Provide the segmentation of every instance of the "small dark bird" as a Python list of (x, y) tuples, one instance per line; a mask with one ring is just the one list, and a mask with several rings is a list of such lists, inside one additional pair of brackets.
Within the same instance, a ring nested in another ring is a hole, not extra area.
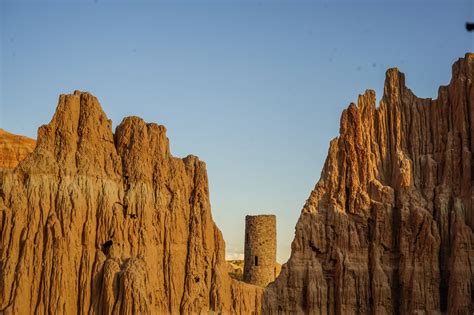
[(474, 23), (472, 23), (466, 22), (466, 30), (470, 32), (470, 31), (474, 31)]

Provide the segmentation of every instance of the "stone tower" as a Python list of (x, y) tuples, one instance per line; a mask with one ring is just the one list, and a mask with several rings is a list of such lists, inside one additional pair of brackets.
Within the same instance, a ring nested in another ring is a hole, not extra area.
[(244, 281), (253, 284), (261, 286), (266, 286), (275, 279), (276, 274), (276, 219), (275, 215), (254, 215), (256, 216), (246, 215), (245, 238), (244, 263)]

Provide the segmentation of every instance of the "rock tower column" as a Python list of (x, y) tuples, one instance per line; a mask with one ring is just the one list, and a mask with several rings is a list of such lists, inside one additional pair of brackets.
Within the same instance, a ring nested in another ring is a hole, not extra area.
[(276, 253), (276, 219), (275, 215), (254, 215), (256, 216), (246, 215), (245, 240), (244, 276), (245, 282), (261, 286), (266, 286), (275, 279)]

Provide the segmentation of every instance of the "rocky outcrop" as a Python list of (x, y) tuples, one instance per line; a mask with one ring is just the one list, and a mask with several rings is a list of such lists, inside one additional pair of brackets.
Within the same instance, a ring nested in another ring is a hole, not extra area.
[(374, 91), (367, 91), (343, 112), (340, 124), (340, 136), (332, 141), (321, 176), (305, 205), (298, 221), (290, 259), (283, 267), (281, 275), (266, 291), (264, 304), (267, 312), (326, 314), (472, 314), (474, 310), (474, 159), (474, 54), (468, 54), (453, 65), (452, 79), (449, 85), (440, 87), (437, 100), (417, 98), (405, 85), (404, 75), (394, 68), (387, 71), (383, 97), (377, 109)]
[(224, 243), (221, 233), (212, 220), (205, 163), (193, 155), (180, 160), (171, 155), (165, 128), (155, 124), (147, 124), (138, 117), (125, 118), (113, 134), (111, 125), (95, 97), (87, 93), (76, 92), (70, 95), (61, 95), (56, 112), (50, 123), (39, 128), (36, 148), (14, 170), (3, 175), (0, 190), (0, 313), (9, 314), (53, 313), (62, 314), (90, 313), (94, 314), (171, 313), (206, 313), (213, 311), (228, 313), (248, 313), (260, 310), (262, 289), (230, 279), (224, 256)]
[(20, 161), (24, 159), (28, 154), (32, 152), (35, 147), (35, 140), (22, 136), (12, 134), (0, 129), (0, 169), (12, 169), (16, 167)]
[[(244, 269), (244, 260), (228, 260), (227, 263), (229, 270), (228, 272), (231, 277), (238, 280), (243, 281), (244, 281), (243, 277)], [(281, 270), (281, 266), (277, 261), (275, 264), (275, 277), (276, 277), (280, 274)]]
[(243, 275), (244, 265), (244, 261), (242, 260), (229, 260), (231, 261), (227, 261), (227, 262), (229, 269), (229, 274), (231, 277), (240, 281), (243, 281)]

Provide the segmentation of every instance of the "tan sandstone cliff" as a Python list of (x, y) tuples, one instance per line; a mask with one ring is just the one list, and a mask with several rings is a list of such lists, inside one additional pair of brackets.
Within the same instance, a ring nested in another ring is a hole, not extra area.
[(405, 85), (404, 75), (394, 68), (387, 71), (383, 98), (377, 109), (374, 91), (367, 91), (343, 112), (340, 125), (340, 136), (332, 141), (321, 176), (303, 209), (297, 225), (290, 258), (275, 283), (268, 288), (265, 295), (265, 308), (267, 312), (325, 314), (474, 314), (474, 159), (474, 54), (467, 54), (453, 65), (452, 78), (449, 85), (440, 87), (437, 100), (417, 98)]
[(50, 123), (39, 128), (36, 149), (13, 170), (3, 174), (0, 183), (0, 313), (9, 314), (80, 314), (121, 314), (206, 313), (213, 311), (228, 313), (249, 313), (260, 310), (262, 289), (230, 279), (224, 257), (224, 243), (221, 233), (212, 220), (205, 163), (192, 156), (181, 159), (171, 156), (164, 126), (148, 124), (138, 117), (125, 118), (113, 134), (111, 125), (95, 97), (87, 93), (76, 92), (70, 95), (61, 95), (56, 112)]
[(22, 136), (12, 134), (7, 132), (0, 128), (0, 169), (12, 169), (16, 167), (20, 161), (24, 159), (28, 154), (32, 152), (35, 146), (35, 140)]
[[(224, 244), (220, 232), (212, 221), (205, 165), (192, 155), (182, 160), (171, 156), (164, 127), (145, 123), (137, 117), (125, 118), (113, 135), (110, 123), (94, 97), (87, 93), (76, 92), (72, 95), (62, 95), (51, 123), (39, 129), (37, 148), (15, 169), (0, 173), (0, 313), (10, 314), (53, 313), (129, 314), (136, 313), (207, 313), (214, 311), (230, 314), (260, 312), (262, 289), (230, 279), (224, 259)], [(474, 148), (474, 91), (472, 85), (474, 73), (474, 54), (468, 54), (453, 66), (453, 76), (449, 86), (440, 88), (438, 100), (416, 98), (404, 83), (404, 76), (395, 69), (388, 70), (383, 100), (377, 109), (374, 92), (368, 91), (342, 114), (340, 136), (332, 141), (322, 175), (301, 213), (290, 258), (275, 283), (266, 289), (263, 313), (358, 314), (472, 314), (474, 293), (473, 185), (472, 152)], [(17, 163), (8, 162), (3, 168), (12, 169)], [(21, 156), (7, 161), (21, 161)]]

